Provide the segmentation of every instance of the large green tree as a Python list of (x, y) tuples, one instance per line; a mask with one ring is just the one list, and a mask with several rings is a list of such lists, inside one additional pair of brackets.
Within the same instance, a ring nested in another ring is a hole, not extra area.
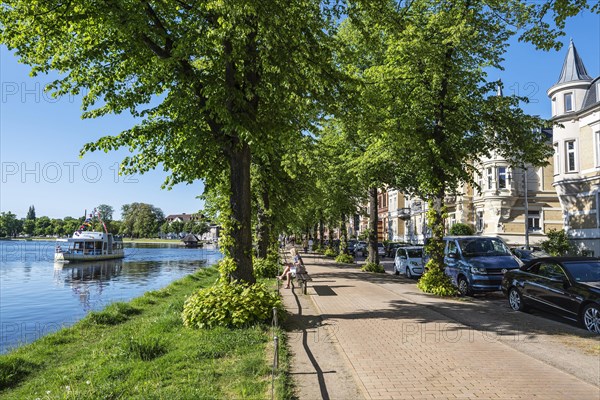
[(306, 113), (310, 114), (331, 91), (323, 88), (322, 83), (330, 78), (328, 63), (328, 7), (317, 0), (172, 1), (78, 0), (63, 2), (16, 0), (4, 2), (0, 16), (2, 30), (0, 41), (15, 51), (21, 61), (32, 66), (33, 75), (56, 69), (62, 76), (49, 86), (55, 95), (87, 93), (83, 98), (84, 117), (89, 118), (128, 111), (143, 122), (115, 136), (109, 136), (86, 146), (83, 151), (112, 150), (125, 146), (135, 152), (122, 163), (123, 172), (145, 172), (160, 165), (171, 173), (165, 185), (204, 179), (208, 187), (225, 169), (228, 182), (228, 233), (232, 238), (226, 249), (236, 265), (230, 276), (236, 280), (254, 281), (251, 262), (250, 168), (252, 153), (268, 147), (283, 134), (298, 134), (307, 126)]
[(121, 213), (122, 217), (121, 233), (129, 236), (132, 238), (136, 237), (149, 238), (156, 237), (160, 228), (164, 221), (164, 214), (161, 209), (150, 204), (142, 203), (123, 204)]

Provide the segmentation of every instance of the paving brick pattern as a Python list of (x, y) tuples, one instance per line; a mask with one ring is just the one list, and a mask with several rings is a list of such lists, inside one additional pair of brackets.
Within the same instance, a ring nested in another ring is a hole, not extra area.
[[(468, 327), (437, 313), (434, 308), (410, 301), (378, 284), (363, 273), (338, 267), (328, 261), (304, 257), (313, 281), (308, 293), (324, 322), (330, 326), (330, 336), (326, 339), (336, 341), (359, 380), (366, 398), (373, 399), (549, 399), (600, 400), (600, 388), (522, 353), (499, 341), (489, 337), (489, 333)], [(321, 291), (320, 286), (329, 286), (330, 291)]]

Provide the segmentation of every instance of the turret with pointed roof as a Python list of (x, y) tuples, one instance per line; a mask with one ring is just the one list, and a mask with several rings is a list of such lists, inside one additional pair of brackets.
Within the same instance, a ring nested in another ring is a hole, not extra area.
[(571, 39), (567, 55), (565, 58), (559, 79), (556, 85), (569, 82), (578, 81), (591, 81), (592, 77), (589, 76), (581, 58), (579, 55), (572, 39)]
[(547, 94), (552, 100), (552, 114), (553, 118), (567, 117), (573, 113), (575, 113), (582, 109), (587, 92), (593, 79), (589, 75), (579, 54), (574, 44), (573, 40), (571, 40), (569, 46), (561, 71), (558, 81), (548, 90)]

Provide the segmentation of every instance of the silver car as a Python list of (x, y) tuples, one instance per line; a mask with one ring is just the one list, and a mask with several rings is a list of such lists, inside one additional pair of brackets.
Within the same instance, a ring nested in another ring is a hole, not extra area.
[(396, 275), (403, 273), (410, 279), (418, 277), (422, 275), (424, 271), (423, 258), (423, 246), (411, 246), (409, 247), (399, 247), (396, 251), (394, 263), (394, 272)]

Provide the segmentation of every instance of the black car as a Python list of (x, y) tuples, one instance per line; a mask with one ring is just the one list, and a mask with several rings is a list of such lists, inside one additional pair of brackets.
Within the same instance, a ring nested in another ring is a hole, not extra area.
[(519, 269), (507, 271), (504, 276), (502, 283), (502, 290), (508, 298), (510, 307), (517, 311), (525, 311), (529, 306), (542, 309), (582, 323), (585, 328), (592, 332), (600, 334), (600, 258), (580, 257), (547, 257), (531, 260)]
[(534, 250), (518, 249), (511, 249), (511, 252), (516, 256), (523, 262), (527, 262), (537, 258), (545, 257), (549, 257), (549, 255), (548, 254), (543, 252), (543, 251)]

